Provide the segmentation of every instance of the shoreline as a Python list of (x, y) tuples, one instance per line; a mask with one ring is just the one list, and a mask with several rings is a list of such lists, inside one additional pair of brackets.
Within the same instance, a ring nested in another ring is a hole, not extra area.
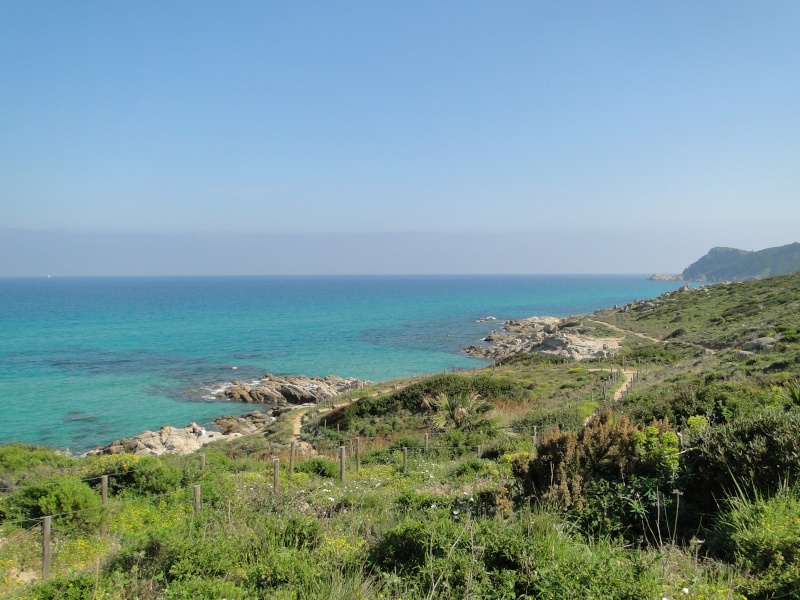
[[(582, 336), (586, 333), (572, 327), (570, 321), (580, 318), (588, 318), (600, 311), (613, 309), (601, 308), (575, 317), (530, 317), (503, 321), (503, 333), (494, 331), (480, 340), (491, 345), (474, 345), (459, 349), (461, 354), (495, 363), (507, 356), (522, 353), (550, 353), (578, 360), (612, 355), (616, 350), (614, 337)], [(215, 391), (218, 399), (238, 400), (249, 405), (250, 413), (264, 411), (262, 419), (271, 419), (270, 424), (285, 413), (316, 406), (343, 391), (323, 398), (309, 397), (306, 393), (308, 384), (318, 385), (326, 381), (349, 381), (360, 387), (374, 383), (334, 376), (322, 377), (288, 376), (278, 377), (267, 374), (249, 383), (233, 380), (220, 383)], [(232, 411), (200, 425), (193, 421), (183, 427), (164, 425), (154, 432), (146, 429), (128, 438), (120, 438), (104, 445), (96, 445), (75, 455), (82, 456), (98, 453), (112, 446), (119, 446), (138, 438), (145, 448), (149, 447), (141, 438), (150, 439), (150, 454), (164, 453), (158, 447), (172, 444), (176, 449), (186, 445), (176, 443), (177, 438), (191, 439), (190, 435), (198, 428), (208, 428), (197, 446), (186, 452), (193, 452), (213, 441), (232, 439), (237, 431), (218, 427), (217, 422), (221, 420), (241, 420), (247, 409), (240, 413), (233, 405)], [(284, 384), (289, 396), (276, 395), (276, 389)], [(500, 322), (496, 318), (482, 317), (478, 322)], [(376, 383), (387, 385), (398, 378), (390, 378)], [(645, 301), (635, 300), (629, 307)], [(674, 290), (664, 294), (678, 293)], [(180, 452), (185, 450), (170, 450)]]

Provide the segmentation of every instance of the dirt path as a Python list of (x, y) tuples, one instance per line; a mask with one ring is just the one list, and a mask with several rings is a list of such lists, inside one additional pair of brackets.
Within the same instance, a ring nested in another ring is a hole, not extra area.
[[(636, 370), (626, 370), (621, 371), (622, 377), (621, 385), (614, 393), (611, 401), (615, 402), (621, 399), (624, 393), (629, 390), (635, 374), (636, 374)], [(608, 374), (607, 369), (588, 369), (591, 371), (599, 371)]]
[[(308, 412), (309, 408), (303, 408), (292, 412), (292, 441), (299, 441), (301, 433), (303, 416)], [(353, 402), (353, 400), (336, 404), (335, 404), (328, 408), (320, 409), (320, 413), (327, 413), (340, 407), (345, 406)]]
[(629, 330), (623, 329), (615, 325), (603, 321), (599, 321), (588, 319), (587, 320), (602, 324), (621, 333), (634, 335), (639, 337), (645, 339), (655, 342), (661, 342), (662, 340), (657, 338), (651, 337), (641, 333), (636, 332)]
[(615, 391), (613, 398), (613, 402), (620, 400), (625, 392), (630, 389), (631, 382), (633, 381), (633, 377), (636, 373), (636, 371), (624, 370), (622, 374), (624, 378), (620, 387), (620, 388)]
[(293, 416), (292, 425), (292, 441), (299, 441), (300, 437), (302, 424), (302, 420), (303, 416), (307, 413), (308, 409), (297, 410)]

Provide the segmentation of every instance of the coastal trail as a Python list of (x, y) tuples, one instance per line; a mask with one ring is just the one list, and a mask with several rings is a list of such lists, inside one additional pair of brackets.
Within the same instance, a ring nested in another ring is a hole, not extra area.
[[(614, 393), (612, 397), (612, 402), (617, 402), (622, 398), (623, 394), (630, 390), (636, 372), (637, 371), (626, 369), (621, 371), (623, 378), (619, 387)], [(589, 369), (589, 371), (599, 371), (607, 373), (609, 372), (604, 369)]]
[(617, 331), (623, 334), (630, 334), (650, 341), (657, 342), (662, 342), (663, 340), (656, 338), (637, 332), (631, 330), (627, 330), (607, 322), (591, 319), (586, 320), (599, 323), (609, 328)]
[(614, 393), (613, 398), (613, 402), (616, 402), (620, 400), (625, 392), (629, 390), (633, 382), (634, 375), (636, 374), (636, 371), (629, 370), (625, 370), (621, 372), (624, 378), (620, 386)]

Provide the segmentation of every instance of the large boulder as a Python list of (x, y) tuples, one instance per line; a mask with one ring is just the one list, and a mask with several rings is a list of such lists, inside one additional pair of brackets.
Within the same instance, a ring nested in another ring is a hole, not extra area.
[(191, 423), (185, 427), (179, 428), (164, 425), (158, 432), (145, 431), (135, 436), (115, 441), (104, 447), (98, 447), (88, 452), (89, 455), (102, 454), (116, 454), (153, 455), (158, 456), (169, 453), (174, 454), (186, 454), (191, 453), (214, 441), (239, 437), (241, 433), (224, 434), (219, 432), (209, 431), (195, 423)]
[(774, 338), (770, 337), (761, 337), (746, 343), (741, 348), (746, 351), (750, 351), (757, 350), (755, 351), (765, 350), (771, 348), (778, 341)]
[(251, 403), (262, 403), (275, 405), (317, 403), (325, 401), (341, 393), (361, 387), (371, 382), (360, 381), (354, 378), (343, 378), (334, 376), (320, 377), (290, 376), (284, 377), (277, 377), (271, 374), (266, 374), (257, 381), (247, 384), (240, 381), (234, 381), (224, 392), (224, 396), (232, 400)]

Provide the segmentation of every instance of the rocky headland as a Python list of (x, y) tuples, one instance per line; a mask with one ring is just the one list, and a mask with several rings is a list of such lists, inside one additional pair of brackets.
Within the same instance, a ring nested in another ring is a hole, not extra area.
[(483, 340), (491, 345), (473, 345), (464, 350), (468, 355), (493, 360), (501, 360), (512, 355), (530, 353), (540, 353), (551, 354), (577, 360), (610, 356), (619, 348), (620, 337), (600, 336), (600, 330), (591, 324), (583, 323), (580, 318), (574, 317), (563, 318), (534, 316), (529, 318), (506, 321), (502, 328), (502, 332), (494, 331)]
[(655, 274), (649, 278), (652, 280), (708, 282), (715, 283), (729, 281), (740, 282), (800, 271), (800, 243), (796, 243), (755, 251), (750, 251), (725, 247), (715, 247), (688, 267), (679, 275)]

